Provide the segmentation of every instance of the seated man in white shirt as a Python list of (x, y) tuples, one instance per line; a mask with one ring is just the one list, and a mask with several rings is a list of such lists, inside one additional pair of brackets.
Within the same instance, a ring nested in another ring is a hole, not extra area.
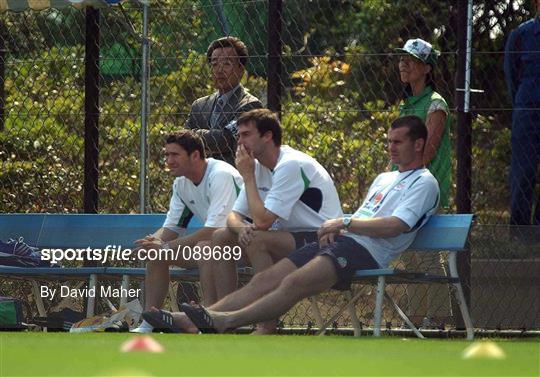
[[(326, 221), (318, 230), (318, 241), (307, 245), (293, 252), (270, 268), (254, 276), (249, 284), (227, 296), (208, 308), (186, 304), (181, 305), (185, 313), (169, 313), (173, 328), (187, 332), (222, 332), (245, 325), (277, 318), (301, 300), (332, 288), (342, 288), (349, 285), (356, 270), (385, 267), (412, 243), (418, 230), (437, 210), (439, 199), (439, 190), (437, 181), (423, 165), (423, 151), (428, 132), (421, 119), (415, 116), (406, 116), (394, 120), (388, 134), (388, 148), (392, 163), (398, 165), (398, 171), (382, 173), (374, 180), (363, 203), (352, 217), (341, 217)], [(143, 313), (143, 317), (151, 320), (160, 313), (154, 309)]]
[[(198, 261), (182, 259), (187, 255), (193, 257), (194, 253), (183, 253), (183, 247), (193, 251), (195, 246), (202, 248), (210, 245), (211, 237), (216, 229), (225, 226), (227, 217), (243, 185), (243, 181), (238, 171), (228, 163), (211, 158), (206, 158), (202, 139), (195, 131), (183, 130), (169, 135), (166, 139), (165, 151), (166, 163), (171, 176), (175, 177), (169, 209), (164, 225), (152, 235), (135, 242), (143, 249), (173, 249), (173, 260), (164, 260), (148, 261), (145, 282), (145, 308), (161, 307), (168, 291), (169, 281), (169, 267), (173, 265), (188, 268), (198, 268)], [(194, 215), (203, 222), (204, 226), (190, 234), (184, 235), (187, 225)], [(203, 303), (208, 306), (217, 300), (216, 292), (208, 288), (203, 293)], [(136, 332), (150, 332), (153, 328), (144, 321)]]
[[(342, 216), (340, 201), (333, 181), (329, 174), (314, 158), (287, 146), (281, 145), (282, 129), (277, 115), (266, 109), (256, 109), (243, 114), (237, 119), (238, 133), (238, 146), (236, 156), (236, 166), (243, 178), (245, 185), (227, 219), (227, 227), (217, 230), (212, 237), (212, 247), (218, 247), (240, 245), (243, 249), (244, 254), (256, 273), (261, 272), (286, 256), (294, 250), (317, 239), (316, 231), (325, 220)], [(203, 286), (213, 286), (220, 299), (235, 290), (237, 286), (236, 265), (234, 261), (214, 260), (201, 265), (201, 273), (211, 270), (208, 274), (212, 279), (208, 281), (201, 280)], [(269, 333), (275, 331), (276, 325), (273, 321), (258, 327), (258, 333)]]

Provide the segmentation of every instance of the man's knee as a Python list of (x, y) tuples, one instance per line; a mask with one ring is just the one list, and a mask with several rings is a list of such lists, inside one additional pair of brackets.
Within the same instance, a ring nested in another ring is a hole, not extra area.
[(258, 273), (253, 276), (249, 284), (262, 288), (267, 288), (272, 289), (278, 286), (280, 282), (279, 277), (275, 272), (273, 268), (270, 268), (266, 270)]
[(304, 288), (310, 288), (307, 285), (307, 280), (303, 274), (297, 271), (294, 272), (286, 276), (282, 281), (278, 289), (282, 291), (289, 296), (297, 296), (301, 299), (303, 296)]
[(211, 244), (214, 245), (225, 245), (233, 243), (235, 243), (236, 239), (236, 235), (231, 229), (227, 227), (223, 227), (215, 230), (212, 235)]
[(300, 301), (302, 298), (306, 297), (303, 287), (305, 282), (294, 272), (284, 277), (276, 286), (270, 288), (278, 294), (283, 297), (287, 297), (296, 301)]
[(267, 253), (267, 244), (264, 240), (258, 239), (255, 236), (248, 246), (244, 248), (244, 251), (250, 261), (254, 258), (255, 258), (260, 254)]
[(261, 254), (269, 254), (274, 260), (278, 260), (286, 256), (291, 252), (295, 250), (296, 245), (293, 238), (289, 233), (283, 232), (256, 231), (251, 242), (244, 250), (247, 257), (251, 260)]

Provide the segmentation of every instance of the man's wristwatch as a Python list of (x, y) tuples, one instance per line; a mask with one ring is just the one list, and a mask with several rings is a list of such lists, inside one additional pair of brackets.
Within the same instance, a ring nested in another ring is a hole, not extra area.
[(342, 222), (343, 224), (345, 229), (348, 229), (351, 223), (352, 218), (350, 217), (344, 217), (342, 218)]

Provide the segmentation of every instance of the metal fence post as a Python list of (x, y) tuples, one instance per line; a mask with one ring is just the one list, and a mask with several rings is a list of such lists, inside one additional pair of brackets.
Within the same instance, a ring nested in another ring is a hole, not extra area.
[(149, 103), (148, 98), (149, 70), (149, 58), (150, 50), (148, 34), (149, 14), (149, 6), (145, 3), (143, 6), (143, 27), (142, 50), (141, 81), (141, 120), (140, 143), (140, 205), (140, 213), (146, 213), (146, 191), (147, 181), (146, 177), (147, 171), (147, 147)]
[(100, 30), (99, 23), (100, 15), (99, 10), (89, 6), (86, 10), (85, 45), (85, 96), (84, 105), (85, 109), (84, 132), (84, 213), (97, 213), (99, 196), (98, 187), (99, 135), (99, 61), (100, 39)]
[(281, 78), (282, 62), (282, 40), (281, 36), (282, 24), (282, 13), (283, 5), (282, 0), (269, 0), (268, 5), (268, 40), (267, 63), (267, 75), (268, 73), (267, 90), (268, 108), (271, 110), (281, 114), (281, 102), (282, 82)]
[[(471, 204), (471, 182), (472, 160), (472, 120), (470, 112), (470, 83), (471, 61), (472, 19), (472, 0), (458, 0), (457, 34), (458, 42), (458, 53), (455, 101), (458, 107), (457, 132), (457, 183), (456, 204), (458, 213), (470, 213), (472, 209)], [(467, 305), (471, 308), (471, 289), (470, 285), (471, 277), (471, 264), (470, 253), (460, 253), (457, 261), (459, 274), (462, 279), (462, 284)], [(463, 321), (460, 314), (458, 317), (459, 327), (463, 327)]]

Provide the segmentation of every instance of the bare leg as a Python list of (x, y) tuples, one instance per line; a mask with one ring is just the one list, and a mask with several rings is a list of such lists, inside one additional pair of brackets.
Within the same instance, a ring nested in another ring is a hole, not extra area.
[[(205, 285), (212, 285), (218, 300), (224, 297), (228, 294), (237, 289), (237, 281), (236, 262), (233, 260), (228, 261), (224, 260), (217, 261), (213, 260), (206, 263), (212, 266), (205, 266), (207, 271), (204, 277), (204, 284), (202, 281), (203, 277), (201, 275), (201, 283)], [(213, 235), (211, 244), (213, 248), (218, 246), (222, 248), (225, 246), (230, 246), (232, 247), (237, 245), (237, 235), (228, 228), (222, 228), (216, 230)]]
[(186, 268), (192, 268), (196, 266), (196, 264), (190, 261), (180, 260), (176, 261), (166, 260), (147, 261), (145, 280), (145, 310), (148, 310), (152, 307), (162, 308), (165, 298), (167, 295), (170, 281), (169, 266), (174, 265)]
[[(279, 231), (256, 231), (253, 240), (246, 249), (246, 253), (253, 268), (256, 273), (264, 271), (270, 267), (275, 263), (294, 251), (296, 244), (293, 236), (289, 232)], [(277, 328), (277, 318), (273, 320), (257, 324), (257, 328), (254, 334), (271, 334), (276, 332)]]
[(226, 296), (215, 304), (208, 308), (214, 311), (231, 311), (240, 309), (250, 304), (277, 288), (284, 278), (296, 270), (296, 266), (288, 259), (283, 259), (272, 267), (254, 276), (248, 284), (240, 289)]
[(145, 285), (145, 310), (148, 310), (152, 307), (161, 308), (168, 291), (169, 281), (170, 283), (169, 270), (169, 263), (165, 261), (149, 261), (146, 266)]
[(256, 231), (254, 234), (254, 238), (245, 251), (251, 264), (253, 267), (256, 273), (264, 271), (275, 263), (294, 251), (296, 247), (294, 238), (289, 232), (279, 231)]
[(328, 257), (322, 256), (318, 256), (303, 267), (285, 277), (282, 281), (278, 288), (246, 307), (237, 311), (229, 312), (219, 312), (212, 310), (208, 311), (214, 320), (214, 325), (218, 331), (222, 332), (228, 329), (233, 328), (252, 323), (266, 321), (276, 318), (287, 311), (295, 304), (302, 299), (324, 291), (333, 286), (338, 280), (335, 268), (332, 262)]
[[(213, 262), (202, 260), (198, 261), (199, 275), (203, 296), (202, 305), (207, 306), (214, 304), (217, 300), (217, 294), (215, 286), (213, 283)], [(206, 246), (211, 246), (211, 241), (201, 241), (196, 245), (201, 247), (201, 249)]]
[[(298, 268), (288, 259), (284, 259), (265, 271), (254, 276), (248, 284), (240, 289), (226, 296), (215, 304), (209, 307), (209, 310), (222, 312), (227, 311), (231, 311), (240, 309), (252, 303), (277, 288), (285, 277), (293, 272)], [(173, 317), (175, 321), (175, 325), (189, 333), (198, 332), (197, 328), (194, 325), (184, 313), (173, 313)]]

